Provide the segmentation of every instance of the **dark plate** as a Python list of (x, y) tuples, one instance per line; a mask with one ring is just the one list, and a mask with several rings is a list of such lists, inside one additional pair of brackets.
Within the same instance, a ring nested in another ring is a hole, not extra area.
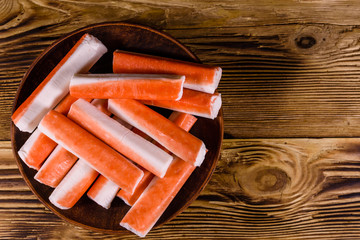
[[(102, 41), (107, 47), (109, 52), (101, 58), (97, 64), (92, 67), (91, 72), (104, 73), (112, 71), (112, 52), (117, 49), (127, 50), (195, 62), (199, 62), (198, 58), (185, 47), (172, 37), (162, 32), (157, 31), (148, 27), (125, 23), (118, 22), (114, 23), (104, 23), (86, 27), (69, 34), (54, 43), (37, 58), (26, 73), (17, 92), (13, 107), (13, 112), (34, 90), (84, 33), (90, 33)], [(17, 153), (30, 134), (19, 131), (12, 123), (11, 130), (12, 148), (20, 171), (24, 179), (32, 191), (47, 208), (66, 221), (85, 228), (111, 233), (127, 233), (127, 231), (118, 224), (129, 208), (117, 197), (113, 202), (111, 208), (107, 210), (99, 206), (85, 196), (70, 210), (61, 210), (52, 205), (48, 199), (53, 189), (34, 180), (35, 170), (28, 168), (22, 161)], [(209, 150), (202, 166), (196, 169), (155, 226), (155, 228), (169, 221), (189, 206), (191, 202), (195, 200), (210, 179), (220, 155), (220, 151), (223, 135), (223, 124), (222, 109), (215, 121), (199, 117), (197, 122), (191, 131), (194, 135), (203, 140)]]

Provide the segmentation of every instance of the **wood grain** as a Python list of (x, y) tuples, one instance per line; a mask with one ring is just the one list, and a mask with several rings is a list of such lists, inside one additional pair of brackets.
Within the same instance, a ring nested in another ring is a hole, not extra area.
[(9, 126), (12, 103), (21, 78), (32, 62), (42, 51), (58, 38), (78, 28), (91, 24), (108, 21), (124, 21), (148, 25), (167, 32), (192, 49), (202, 62), (223, 67), (223, 77), (219, 89), (223, 96), (225, 123), (225, 137), (230, 138), (281, 137), (353, 137), (360, 136), (359, 121), (359, 72), (358, 67), (359, 57), (359, 21), (358, 14), (360, 6), (356, 1), (322, 1), (318, 0), (282, 1), (272, 4), (267, 1), (259, 1), (255, 4), (249, 0), (238, 1), (230, 0), (215, 3), (211, 1), (148, 1), (144, 0), (123, 2), (113, 1), (74, 1), (68, 0), (58, 1), (0, 0), (0, 80), (1, 84), (0, 99), (0, 140), (10, 140)]
[[(186, 210), (170, 222), (150, 232), (148, 239), (197, 239), (201, 238), (212, 239), (355, 239), (360, 235), (360, 186), (359, 182), (360, 158), (360, 140), (356, 138), (330, 138), (326, 139), (264, 139), (224, 140), (222, 156), (212, 179), (196, 201)], [(10, 143), (2, 141), (0, 147), (0, 239), (16, 238), (45, 239), (60, 239), (85, 238), (98, 239), (133, 239), (133, 234), (119, 236), (94, 232), (67, 224), (51, 213), (36, 199), (22, 180), (12, 155)]]

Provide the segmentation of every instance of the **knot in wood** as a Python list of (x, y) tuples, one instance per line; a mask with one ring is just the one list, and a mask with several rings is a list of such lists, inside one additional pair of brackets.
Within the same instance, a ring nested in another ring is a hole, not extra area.
[(313, 56), (320, 55), (327, 51), (333, 51), (334, 45), (339, 35), (337, 29), (333, 27), (325, 26), (320, 24), (314, 25), (305, 25), (297, 24), (293, 29), (288, 35), (284, 35), (284, 43), (289, 51), (297, 53), (297, 57), (304, 55), (311, 55), (313, 59)]
[(289, 179), (286, 173), (282, 170), (278, 168), (267, 167), (263, 169), (258, 169), (258, 171), (254, 173), (255, 175), (255, 180), (256, 188), (260, 191), (267, 191), (265, 192), (274, 191), (280, 191), (286, 186)]
[(311, 36), (301, 36), (297, 38), (296, 37), (295, 42), (296, 44), (299, 48), (308, 49), (314, 46), (317, 42), (315, 38)]

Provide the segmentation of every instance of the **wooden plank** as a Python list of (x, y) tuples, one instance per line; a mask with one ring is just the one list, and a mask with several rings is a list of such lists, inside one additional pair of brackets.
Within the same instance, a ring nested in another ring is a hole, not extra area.
[[(199, 197), (189, 208), (169, 223), (150, 232), (147, 238), (162, 239), (197, 239), (201, 238), (214, 239), (332, 239), (354, 239), (360, 235), (360, 186), (359, 182), (360, 158), (360, 138), (304, 139), (237, 139), (224, 141), (221, 158), (211, 180)], [(12, 156), (9, 142), (0, 142), (0, 239), (9, 239), (36, 238), (43, 239), (74, 238), (109, 239), (130, 238), (134, 235), (119, 236), (93, 232), (65, 223), (49, 211), (34, 197), (20, 177), (14, 160)]]
[(206, 1), (129, 1), (121, 4), (116, 1), (63, 1), (58, 3), (45, 1), (2, 0), (0, 10), (0, 81), (1, 85), (0, 98), (0, 140), (10, 140), (10, 114), (13, 100), (21, 78), (32, 62), (40, 53), (54, 41), (65, 34), (83, 26), (105, 21), (125, 21), (148, 25), (167, 32), (193, 50), (204, 63), (218, 65), (225, 69), (219, 90), (223, 95), (225, 138), (301, 137), (360, 137), (359, 118), (359, 74), (358, 63), (360, 59), (358, 52), (360, 31), (358, 14), (360, 6), (357, 1), (333, 1), (329, 2), (305, 0), (301, 1), (278, 1), (275, 5), (263, 0), (254, 4), (251, 0), (218, 2)]

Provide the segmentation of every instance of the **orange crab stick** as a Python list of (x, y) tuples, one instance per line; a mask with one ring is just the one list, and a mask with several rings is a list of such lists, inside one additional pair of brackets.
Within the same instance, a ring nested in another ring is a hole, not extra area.
[(74, 206), (78, 200), (82, 197), (87, 190), (94, 181), (98, 175), (98, 172), (91, 167), (85, 160), (79, 159), (73, 167), (64, 178), (57, 187), (53, 191), (49, 198), (50, 202), (60, 209), (68, 209)]
[[(123, 190), (120, 190), (117, 195), (119, 197), (124, 201), (127, 205), (132, 206), (143, 192), (149, 184), (152, 179), (153, 179), (154, 175), (147, 171), (144, 171), (144, 176), (135, 190), (133, 194), (127, 192)], [(196, 121), (197, 119), (193, 116), (189, 114), (177, 112), (174, 112), (170, 115), (169, 120), (173, 121), (175, 124), (182, 128), (186, 131), (189, 131)]]
[(176, 125), (183, 129), (187, 132), (191, 131), (190, 130), (197, 120), (197, 118), (189, 114), (174, 111), (169, 117), (168, 119), (174, 123)]
[(65, 116), (55, 111), (50, 111), (41, 121), (39, 125), (39, 129), (50, 138), (78, 157), (88, 162), (90, 166), (120, 187), (132, 193), (143, 176), (143, 171), (130, 162), (120, 154)]
[[(107, 209), (110, 207), (111, 203), (115, 197), (115, 196), (119, 191), (120, 188), (115, 184), (101, 175), (98, 178), (92, 186), (87, 193), (87, 196), (101, 206)], [(148, 183), (154, 175), (150, 172), (140, 166), (138, 166), (144, 173), (143, 177), (135, 189), (134, 194), (141, 188), (145, 188), (147, 184), (143, 187), (144, 183), (144, 180), (150, 176)], [(139, 135), (147, 140), (150, 140), (150, 138), (137, 129), (128, 124), (127, 128), (131, 129), (135, 133)], [(117, 121), (119, 121), (122, 123), (127, 123), (118, 118), (115, 117)], [(129, 193), (129, 197), (133, 194)], [(121, 191), (124, 192), (126, 191)]]
[[(87, 196), (101, 206), (107, 209), (110, 207), (112, 201), (119, 190), (119, 188), (116, 184), (104, 177), (104, 176), (100, 175), (88, 191)], [(107, 109), (107, 100), (103, 99), (95, 99), (91, 104), (95, 106), (101, 111), (110, 117), (111, 113)], [(115, 116), (112, 118), (114, 119), (123, 125), (127, 128), (132, 130), (136, 130), (131, 125), (120, 119)], [(144, 176), (148, 173), (152, 174), (140, 166), (137, 167), (144, 171)], [(143, 177), (142, 179), (136, 188), (140, 185), (143, 180)]]
[(109, 111), (108, 110), (108, 103), (107, 99), (95, 99), (91, 101), (92, 106), (93, 105), (102, 112), (108, 116), (112, 115), (113, 114)]
[(222, 73), (222, 69), (219, 67), (215, 67), (197, 63), (188, 62), (166, 58), (122, 51), (117, 50), (113, 54), (113, 73), (138, 73), (161, 74), (166, 74), (185, 75), (185, 80), (184, 87), (209, 93), (214, 93), (220, 81)]
[[(117, 192), (118, 192), (117, 196), (121, 198), (125, 203), (131, 206), (138, 198), (143, 191), (147, 186), (154, 176), (153, 174), (140, 166), (138, 167), (144, 171), (144, 176), (136, 188), (133, 194), (130, 193), (123, 190), (119, 191), (119, 187), (115, 184), (101, 175), (92, 186), (87, 193), (87, 196), (101, 206), (107, 209), (109, 208), (114, 197)], [(174, 112), (170, 115), (169, 119), (179, 126), (187, 131), (190, 129), (197, 119), (189, 114)], [(136, 128), (133, 128), (132, 131), (144, 138), (151, 140), (148, 136)]]
[(199, 139), (182, 129), (166, 118), (138, 101), (130, 99), (109, 99), (108, 104), (109, 110), (115, 115), (131, 124), (133, 126), (139, 129), (176, 155), (196, 166), (200, 166), (204, 159), (205, 158), (206, 150), (205, 144)]
[(143, 192), (149, 184), (154, 177), (154, 175), (150, 172), (145, 170), (144, 173), (144, 175), (142, 179), (135, 190), (134, 193), (130, 193), (121, 189), (118, 192), (116, 196), (123, 200), (127, 205), (132, 206)]
[(163, 177), (173, 158), (172, 156), (150, 142), (141, 137), (122, 125), (117, 121), (111, 118), (86, 101), (79, 99), (72, 106), (69, 112), (68, 117), (91, 133), (128, 158), (160, 177)]
[(55, 188), (63, 178), (68, 172), (73, 165), (74, 165), (78, 158), (64, 148), (58, 145), (46, 160), (34, 177), (38, 181), (49, 186)]
[[(46, 160), (34, 177), (38, 181), (42, 183), (51, 187), (56, 187), (59, 183), (64, 177), (75, 163), (78, 158), (74, 155), (59, 145), (55, 149)], [(92, 106), (93, 105), (101, 111), (108, 115), (112, 115), (107, 109), (107, 100), (99, 99), (95, 99), (91, 101)], [(90, 102), (90, 99), (86, 100)], [(73, 103), (74, 101), (70, 102)]]
[(219, 111), (222, 105), (221, 94), (217, 93), (211, 94), (197, 91), (189, 89), (184, 89), (183, 94), (181, 99), (177, 101), (169, 100), (143, 100), (142, 102), (148, 105), (151, 105), (163, 108), (171, 109), (171, 110), (183, 112), (202, 117), (213, 119), (217, 117)]
[(166, 209), (172, 200), (176, 195), (189, 177), (195, 168), (196, 167), (184, 161), (177, 157), (175, 157), (163, 179), (155, 176), (141, 195), (124, 217), (120, 223), (120, 225), (133, 232), (143, 238), (151, 229)]
[(159, 100), (178, 100), (182, 97), (183, 85), (186, 76), (168, 75), (142, 74), (79, 74), (74, 75), (70, 83), (70, 95), (80, 98), (97, 98), (101, 99), (118, 98), (140, 99)]
[[(55, 142), (42, 133), (37, 129), (36, 129), (27, 140), (23, 146), (22, 146), (18, 152), (19, 155), (26, 165), (37, 170), (39, 170), (42, 164), (54, 149), (58, 145)], [(55, 109), (55, 111), (59, 112), (66, 115), (69, 110), (72, 103), (77, 100), (77, 98), (67, 95), (58, 105)]]
[(36, 127), (44, 115), (56, 105), (69, 91), (70, 80), (75, 73), (86, 73), (98, 60), (107, 50), (105, 46), (96, 38), (89, 34), (85, 34), (65, 56), (42, 82), (34, 91), (16, 110), (12, 116), (12, 119), (14, 123), (21, 131), (32, 132)]
[(38, 170), (43, 162), (49, 155), (54, 149), (57, 145), (57, 144), (37, 129), (30, 135), (30, 136), (18, 152), (19, 156), (28, 167)]

